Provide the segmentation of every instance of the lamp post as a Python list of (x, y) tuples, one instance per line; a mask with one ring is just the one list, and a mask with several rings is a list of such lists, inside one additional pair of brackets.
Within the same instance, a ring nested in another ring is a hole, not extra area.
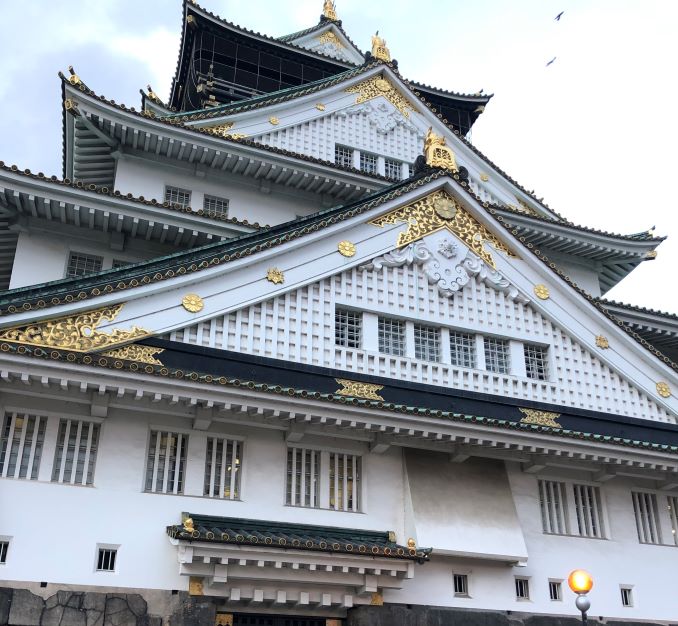
[(586, 594), (590, 591), (593, 585), (593, 580), (590, 574), (584, 570), (579, 569), (571, 572), (568, 578), (568, 583), (570, 588), (577, 596), (575, 604), (578, 610), (580, 610), (582, 615), (582, 622), (583, 626), (587, 626), (587, 612), (590, 607), (590, 601)]

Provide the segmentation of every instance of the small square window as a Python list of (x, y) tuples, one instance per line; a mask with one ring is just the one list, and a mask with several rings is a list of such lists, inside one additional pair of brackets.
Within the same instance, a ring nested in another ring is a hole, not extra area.
[(168, 203), (172, 206), (178, 206), (182, 208), (189, 208), (191, 199), (191, 191), (179, 188), (178, 187), (166, 186), (165, 189), (164, 202)]
[(485, 337), (484, 342), (484, 347), (486, 366), (486, 370), (502, 374), (509, 374), (510, 370), (509, 342), (506, 340)]
[(464, 574), (454, 574), (453, 578), (454, 582), (454, 592), (455, 596), (461, 596), (468, 597), (469, 593), (468, 588), (468, 575)]
[(0, 540), (0, 564), (5, 564), (7, 561), (7, 557), (9, 545), (9, 540)]
[(397, 181), (402, 180), (402, 163), (398, 161), (390, 159), (385, 159), (385, 176), (390, 179)]
[(360, 170), (367, 173), (372, 174), (377, 174), (377, 165), (378, 161), (377, 156), (372, 154), (361, 152), (360, 155)]
[(436, 362), (440, 361), (440, 330), (437, 328), (416, 324), (414, 325), (415, 357), (418, 359)]
[(476, 364), (475, 353), (475, 336), (470, 334), (450, 331), (450, 348), (451, 364), (460, 367), (474, 368)]
[(378, 332), (379, 352), (396, 356), (404, 356), (406, 349), (405, 322), (401, 320), (391, 319), (392, 318), (378, 317)]
[(516, 599), (521, 600), (529, 600), (529, 580), (525, 578), (515, 578)]
[(362, 314), (358, 312), (339, 309), (335, 310), (335, 341), (336, 345), (350, 348), (360, 348), (362, 341)]
[(112, 264), (112, 268), (115, 269), (127, 266), (128, 265), (132, 264), (132, 261), (130, 261), (119, 259), (113, 259)]
[(203, 208), (204, 212), (211, 217), (228, 217), (229, 202), (228, 199), (208, 195), (204, 195), (204, 199)]
[(622, 606), (627, 607), (633, 607), (633, 602), (632, 587), (620, 587)]
[(70, 252), (66, 273), (66, 277), (76, 277), (101, 271), (103, 264), (103, 258), (104, 257), (77, 252)]
[(550, 600), (555, 601), (562, 601), (562, 581), (549, 581), (549, 594)]
[(548, 350), (546, 347), (530, 344), (524, 344), (524, 351), (526, 371), (527, 378), (538, 380), (548, 380)]
[(335, 147), (335, 164), (344, 167), (353, 167), (353, 149), (337, 145)]
[(115, 571), (115, 567), (117, 554), (117, 549), (113, 548), (102, 548), (98, 548), (97, 571), (110, 572)]

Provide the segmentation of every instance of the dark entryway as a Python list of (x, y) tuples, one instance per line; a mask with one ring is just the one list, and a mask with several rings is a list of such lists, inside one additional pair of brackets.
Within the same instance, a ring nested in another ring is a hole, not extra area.
[(284, 616), (261, 615), (234, 614), (233, 626), (325, 626), (326, 622), (325, 618), (304, 617)]

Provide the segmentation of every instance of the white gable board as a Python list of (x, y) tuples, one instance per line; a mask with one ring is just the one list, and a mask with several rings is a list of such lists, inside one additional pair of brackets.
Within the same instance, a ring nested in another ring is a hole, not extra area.
[(311, 32), (294, 39), (288, 40), (288, 43), (301, 47), (308, 50), (338, 59), (353, 64), (361, 64), (364, 60), (364, 56), (345, 36), (334, 24), (330, 23), (325, 27)]

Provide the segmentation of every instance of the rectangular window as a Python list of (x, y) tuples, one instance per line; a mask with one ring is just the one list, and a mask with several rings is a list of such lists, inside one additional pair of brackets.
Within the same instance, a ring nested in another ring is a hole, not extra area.
[(353, 149), (337, 145), (335, 145), (335, 164), (344, 167), (353, 167)]
[(620, 587), (621, 594), (621, 598), (622, 606), (627, 607), (632, 607), (633, 603), (632, 588), (630, 587)]
[(18, 478), (36, 480), (38, 476), (47, 419), (45, 417), (28, 415), (16, 413), (6, 413), (0, 443), (0, 476), (4, 478)]
[(437, 328), (416, 324), (414, 326), (415, 356), (418, 359), (436, 362), (440, 360), (440, 330)]
[(529, 580), (525, 578), (515, 578), (516, 599), (521, 600), (529, 600)]
[(134, 262), (120, 259), (113, 259), (112, 264), (112, 268), (114, 269), (122, 267), (124, 267), (133, 263)]
[(77, 252), (70, 252), (66, 273), (66, 278), (81, 276), (101, 271), (103, 264), (103, 258), (104, 257)]
[(639, 542), (649, 544), (661, 544), (662, 542), (656, 495), (642, 492), (632, 492), (633, 505)]
[(509, 374), (510, 370), (510, 357), (509, 342), (506, 340), (484, 337), (484, 347), (486, 367), (487, 371), (495, 372), (501, 374)]
[(191, 199), (191, 191), (171, 186), (165, 186), (164, 202), (174, 206), (178, 206), (182, 208), (189, 208)]
[(397, 181), (402, 180), (402, 163), (398, 161), (390, 159), (385, 159), (385, 176), (390, 179)]
[(188, 435), (176, 433), (152, 430), (150, 439), (147, 460), (145, 490), (149, 492), (178, 494), (183, 492)]
[(546, 533), (559, 534), (568, 534), (568, 528), (566, 498), (565, 483), (553, 481), (539, 480), (538, 484), (541, 514), (543, 531)]
[(360, 170), (367, 173), (372, 174), (376, 174), (378, 167), (378, 160), (377, 156), (369, 153), (361, 152), (360, 155)]
[(292, 447), (288, 448), (286, 498), (286, 504), (294, 506), (302, 506), (318, 508), (321, 506), (319, 495), (320, 477), (320, 451), (301, 448)]
[(472, 368), (476, 367), (475, 348), (475, 336), (470, 334), (450, 331), (450, 346), (451, 364), (455, 366), (462, 367)]
[(360, 465), (361, 460), (359, 456), (336, 453), (329, 453), (329, 479), (330, 497), (329, 504), (331, 509), (356, 512), (360, 510), (360, 482), (361, 478)]
[(530, 344), (524, 344), (524, 351), (526, 371), (527, 377), (537, 380), (548, 380), (548, 350), (546, 347)]
[(454, 592), (455, 596), (463, 596), (467, 597), (469, 595), (468, 588), (468, 576), (465, 574), (454, 574), (453, 578), (454, 580)]
[(668, 496), (668, 509), (672, 527), (672, 532), (674, 543), (678, 546), (678, 496)]
[(228, 214), (229, 204), (229, 200), (227, 199), (209, 195), (204, 195), (203, 209), (205, 213), (212, 217), (219, 217), (221, 216), (226, 217)]
[(337, 309), (335, 312), (335, 345), (351, 348), (360, 348), (362, 344), (362, 313), (347, 310)]
[(579, 535), (584, 537), (597, 538), (603, 538), (604, 534), (602, 508), (599, 488), (594, 486), (573, 484), (574, 503)]
[(117, 553), (117, 549), (105, 548), (98, 548), (97, 571), (111, 572), (115, 571), (115, 565)]
[(92, 485), (98, 445), (100, 425), (85, 421), (62, 419), (60, 421), (52, 474), (52, 482), (86, 485)]
[(214, 437), (208, 437), (206, 447), (206, 455), (204, 485), (204, 496), (234, 500), (240, 498), (240, 475), (242, 464), (242, 443), (238, 441)]
[(0, 564), (5, 564), (7, 561), (7, 556), (9, 544), (9, 540), (1, 540), (0, 543)]
[(549, 594), (550, 600), (555, 601), (562, 601), (562, 585), (561, 581), (549, 581)]
[(398, 356), (404, 356), (406, 351), (405, 322), (401, 320), (391, 319), (392, 318), (378, 317), (378, 329), (379, 351), (383, 353)]

